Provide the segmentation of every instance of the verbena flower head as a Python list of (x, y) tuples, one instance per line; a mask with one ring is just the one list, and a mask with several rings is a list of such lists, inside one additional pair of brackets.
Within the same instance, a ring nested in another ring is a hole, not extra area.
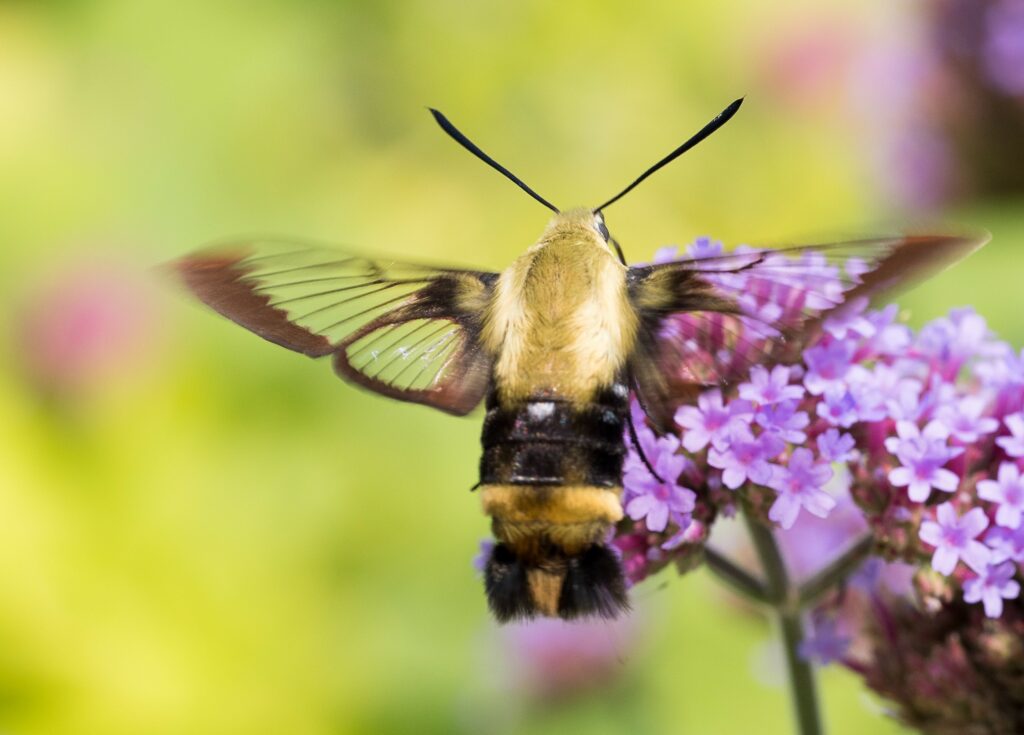
[[(758, 347), (779, 336), (756, 319), (738, 320), (717, 333), (704, 322), (679, 320), (674, 326), (724, 366), (742, 365), (737, 344), (745, 351), (746, 367), (729, 386), (707, 390), (692, 404), (682, 401), (675, 414), (678, 444), (664, 444), (649, 460), (665, 463), (664, 450), (686, 455), (686, 465), (671, 464), (673, 487), (654, 489), (648, 473), (626, 473), (626, 501), (643, 498), (619, 527), (615, 540), (634, 583), (672, 562), (682, 570), (694, 566), (718, 514), (732, 515), (738, 507), (784, 529), (793, 526), (803, 514), (827, 518), (845, 490), (873, 537), (878, 552), (940, 578), (948, 596), (971, 604), (979, 600), (988, 614), (1001, 614), (1012, 599), (1024, 554), (1024, 478), (1024, 358), (990, 333), (982, 317), (969, 309), (957, 309), (914, 332), (896, 320), (898, 309), (869, 310), (862, 301), (847, 305), (813, 333), (788, 364), (757, 365)], [(845, 282), (864, 269), (859, 260), (837, 267), (805, 254), (809, 279), (763, 284), (754, 272), (717, 276), (745, 293), (744, 313), (757, 314), (776, 302), (779, 325), (794, 316), (788, 304), (827, 306), (840, 303)], [(687, 251), (719, 252), (709, 240), (701, 240)], [(630, 468), (640, 463), (630, 442)]]
[[(823, 263), (808, 283), (764, 284), (753, 273), (730, 274), (730, 287), (743, 289), (742, 309), (752, 317), (715, 332), (716, 322), (680, 319), (672, 325), (721, 367), (747, 366), (724, 387), (713, 388), (676, 410), (676, 436), (657, 441), (638, 410), (634, 413), (649, 460), (670, 469), (669, 487), (654, 491), (649, 472), (626, 472), (626, 499), (648, 498), (619, 525), (614, 541), (633, 583), (671, 564), (682, 572), (694, 567), (718, 517), (741, 511), (772, 526), (787, 564), (798, 581), (819, 572), (830, 558), (868, 533), (876, 554), (849, 578), (848, 586), (824, 596), (814, 609), (800, 654), (817, 663), (839, 662), (863, 676), (870, 687), (892, 700), (900, 718), (927, 733), (1024, 731), (1024, 608), (1020, 596), (1021, 566), (1024, 562), (1024, 355), (993, 337), (981, 315), (958, 308), (915, 331), (897, 321), (897, 307), (874, 310), (855, 302), (825, 321), (790, 359), (775, 365), (756, 365), (760, 347), (779, 336), (760, 321), (771, 311), (773, 323), (786, 325), (792, 303), (822, 307), (841, 301), (840, 270)], [(685, 489), (685, 510), (675, 513), (670, 504)], [(687, 251), (719, 252), (704, 239)], [(862, 264), (850, 262), (842, 270), (848, 275), (863, 272)], [(630, 442), (629, 468), (643, 466)], [(666, 450), (686, 457), (684, 465), (665, 457)]]

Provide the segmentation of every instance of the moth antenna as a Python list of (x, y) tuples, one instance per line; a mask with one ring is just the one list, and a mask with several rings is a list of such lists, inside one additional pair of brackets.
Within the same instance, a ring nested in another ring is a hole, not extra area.
[(594, 213), (602, 210), (620, 199), (652, 174), (695, 146), (713, 133), (731, 119), (741, 106), (744, 98), (739, 98), (732, 103), (694, 135), (669, 154), (650, 167), (622, 191), (601, 205), (595, 208)]
[(435, 120), (444, 131), (464, 148), (509, 179), (534, 199), (555, 213), (559, 213), (559, 209), (538, 194), (515, 175), (484, 152), (460, 131), (439, 111), (433, 108), (428, 108)]

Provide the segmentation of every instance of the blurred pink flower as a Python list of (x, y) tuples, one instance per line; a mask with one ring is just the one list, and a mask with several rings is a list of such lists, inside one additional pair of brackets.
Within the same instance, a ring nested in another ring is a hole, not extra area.
[(502, 645), (506, 650), (504, 658), (510, 665), (510, 672), (518, 689), (531, 697), (548, 701), (565, 699), (610, 686), (622, 675), (624, 657), (635, 645), (635, 627), (628, 616), (614, 621), (593, 619), (569, 623), (558, 619), (545, 618), (506, 626), (501, 629)]
[(130, 374), (152, 354), (153, 336), (159, 326), (158, 308), (150, 287), (151, 277), (146, 270), (119, 263), (79, 263), (30, 287), (24, 299), (17, 330), (21, 359), (29, 381), (44, 395), (62, 398), (85, 396)]
[(838, 18), (823, 16), (807, 18), (790, 24), (779, 24), (778, 28), (767, 36), (758, 54), (759, 60), (757, 67), (761, 78), (759, 87), (770, 90), (771, 94), (766, 96), (782, 107), (811, 107), (823, 104), (835, 99), (837, 87), (835, 80), (844, 75), (854, 49), (855, 41), (848, 29)]

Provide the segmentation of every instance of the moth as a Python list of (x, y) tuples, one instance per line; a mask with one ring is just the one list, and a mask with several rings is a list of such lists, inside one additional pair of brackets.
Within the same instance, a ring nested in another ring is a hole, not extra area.
[[(370, 257), (298, 241), (249, 240), (213, 247), (175, 261), (173, 268), (190, 291), (211, 308), (270, 342), (314, 358), (329, 357), (338, 376), (369, 391), (462, 416), (485, 402), (478, 493), (496, 540), (483, 574), (489, 607), (500, 622), (540, 615), (570, 619), (588, 616), (616, 617), (629, 607), (621, 565), (605, 541), (622, 517), (622, 478), (628, 440), (639, 444), (629, 405), (634, 394), (652, 426), (664, 429), (675, 407), (705, 389), (737, 380), (753, 366), (797, 357), (800, 343), (843, 304), (878, 296), (894, 286), (925, 277), (976, 249), (985, 239), (972, 235), (912, 234), (832, 244), (736, 252), (629, 266), (602, 213), (646, 178), (723, 126), (741, 106), (738, 99), (698, 132), (601, 206), (560, 210), (475, 145), (438, 111), (430, 112), (448, 135), (554, 213), (536, 243), (502, 272), (436, 267)], [(771, 315), (748, 313), (741, 276), (753, 274), (759, 283), (778, 284), (780, 298), (796, 299), (799, 317), (773, 323)], [(749, 334), (755, 324), (764, 339), (725, 338), (728, 355), (708, 353), (709, 335)], [(818, 285), (825, 267), (841, 273), (839, 290)], [(832, 267), (857, 262), (857, 269)]]

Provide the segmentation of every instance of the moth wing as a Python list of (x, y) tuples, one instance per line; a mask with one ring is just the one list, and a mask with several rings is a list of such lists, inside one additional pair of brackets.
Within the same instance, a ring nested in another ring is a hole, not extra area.
[(345, 380), (391, 398), (427, 405), (458, 416), (470, 412), (484, 396), (490, 381), (491, 358), (480, 345), (481, 318), (498, 275), (488, 272), (440, 268), (365, 257), (329, 247), (284, 241), (258, 240), (220, 245), (189, 255), (171, 264), (171, 268), (195, 296), (222, 315), (271, 342), (312, 357), (332, 356), (336, 372)]
[(798, 360), (802, 347), (815, 335), (826, 318), (876, 302), (894, 290), (929, 277), (979, 248), (988, 240), (988, 235), (914, 235), (774, 249), (746, 249), (632, 267), (629, 272), (629, 291), (640, 325), (630, 368), (638, 397), (651, 419), (662, 428), (668, 426), (675, 406), (694, 399), (705, 388), (727, 385), (745, 378), (752, 366)]

